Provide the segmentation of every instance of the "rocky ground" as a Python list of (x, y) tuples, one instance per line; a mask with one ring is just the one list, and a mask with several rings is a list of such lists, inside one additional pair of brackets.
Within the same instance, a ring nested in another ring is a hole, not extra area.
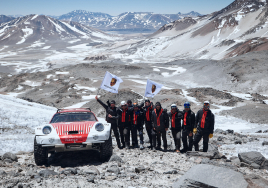
[[(233, 175), (230, 181), (236, 181), (236, 185), (230, 187), (239, 187), (238, 185), (245, 183), (252, 187), (268, 187), (268, 160), (263, 157), (260, 153), (256, 152), (241, 153), (237, 156), (227, 159), (225, 155), (219, 151), (218, 146), (224, 144), (237, 143), (241, 140), (254, 140), (255, 138), (235, 133), (231, 130), (225, 131), (218, 129), (213, 137), (210, 141), (209, 150), (207, 153), (199, 152), (189, 152), (182, 154), (173, 152), (174, 145), (169, 132), (168, 141), (169, 148), (168, 152), (158, 151), (153, 151), (148, 148), (143, 150), (135, 149), (118, 149), (114, 141), (114, 153), (109, 162), (102, 163), (98, 161), (98, 152), (93, 151), (89, 152), (65, 153), (52, 154), (49, 158), (49, 166), (36, 166), (32, 152), (19, 152), (15, 154), (7, 153), (1, 156), (0, 165), (1, 166), (0, 173), (1, 178), (0, 183), (1, 187), (173, 187), (178, 187), (182, 186), (178, 180), (183, 179), (187, 174), (187, 178), (193, 179), (192, 184), (199, 187), (213, 186), (218, 185), (210, 181), (217, 177), (212, 174), (208, 177), (201, 177), (196, 181), (194, 177), (190, 177), (187, 173), (191, 168), (201, 164), (199, 171), (208, 166), (210, 169), (220, 167), (216, 169), (218, 173), (222, 173), (226, 175), (227, 180), (231, 174), (226, 173), (234, 173), (238, 172), (239, 178)], [(148, 146), (148, 137), (145, 135), (146, 146)], [(264, 142), (264, 147), (268, 143)]]

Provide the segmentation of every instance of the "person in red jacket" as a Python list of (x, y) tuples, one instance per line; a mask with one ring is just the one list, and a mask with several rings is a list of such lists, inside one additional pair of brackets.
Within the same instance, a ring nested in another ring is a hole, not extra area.
[[(188, 151), (192, 151), (193, 143), (193, 131), (195, 124), (195, 113), (191, 110), (190, 106), (191, 106), (189, 102), (185, 102), (184, 106), (183, 117), (182, 131), (182, 135), (183, 149), (180, 151), (183, 153)], [(188, 138), (189, 144), (188, 146), (187, 138)]]
[(203, 109), (199, 110), (197, 114), (196, 115), (196, 120), (195, 127), (193, 131), (195, 134), (193, 143), (195, 147), (195, 151), (199, 151), (199, 146), (198, 144), (202, 137), (203, 137), (203, 152), (207, 152), (208, 148), (209, 137), (210, 138), (214, 137), (213, 136), (215, 119), (213, 114), (210, 109), (210, 105), (209, 101), (205, 101), (204, 104)]
[(140, 109), (140, 108), (137, 103), (135, 103), (133, 104), (132, 117), (131, 125), (132, 133), (132, 139), (134, 142), (133, 148), (138, 148), (137, 131), (140, 139), (140, 148), (141, 150), (144, 149), (143, 143), (144, 145), (143, 137), (143, 133), (144, 117), (143, 113)]
[(178, 109), (176, 104), (172, 104), (171, 107), (171, 112), (169, 112), (169, 116), (171, 125), (171, 129), (175, 145), (176, 149), (174, 150), (178, 153), (180, 152), (181, 140), (181, 121), (183, 117), (183, 113), (180, 111)]
[[(160, 150), (161, 148), (161, 136), (164, 144), (164, 152), (168, 151), (167, 150), (167, 144), (166, 131), (168, 130), (169, 126), (169, 118), (166, 109), (164, 110), (161, 106), (160, 102), (158, 102), (155, 104), (155, 108), (152, 112), (152, 116), (153, 128), (152, 134), (153, 142), (153, 147), (154, 151), (156, 149)], [(156, 146), (156, 138), (158, 143), (157, 148)]]
[(145, 127), (149, 138), (150, 144), (149, 148), (152, 148), (153, 144), (152, 143), (152, 133), (153, 129), (152, 124), (152, 119), (151, 119), (153, 108), (154, 110), (153, 104), (149, 101), (151, 100), (146, 99), (148, 100), (145, 100), (145, 107), (143, 107), (144, 117)]
[(125, 146), (128, 150), (130, 146), (130, 137), (131, 121), (130, 123), (129, 119), (132, 115), (130, 110), (129, 110), (125, 101), (122, 101), (121, 104), (121, 108), (119, 108), (117, 109), (118, 119), (118, 125), (121, 138), (122, 145), (123, 149)]

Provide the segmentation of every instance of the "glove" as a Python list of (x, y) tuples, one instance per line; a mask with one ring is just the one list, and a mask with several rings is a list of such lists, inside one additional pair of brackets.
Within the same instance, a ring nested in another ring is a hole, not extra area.
[(197, 128), (194, 128), (193, 131), (194, 134), (198, 133), (197, 132)]
[(213, 136), (213, 134), (209, 134), (209, 135), (210, 140)]

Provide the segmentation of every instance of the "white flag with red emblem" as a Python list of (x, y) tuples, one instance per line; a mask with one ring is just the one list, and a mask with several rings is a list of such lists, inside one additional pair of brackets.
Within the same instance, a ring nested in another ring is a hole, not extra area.
[(157, 94), (159, 93), (163, 86), (163, 85), (157, 83), (148, 79), (147, 82), (146, 90), (145, 93), (145, 97), (152, 97), (152, 98)]
[(117, 76), (112, 74), (107, 71), (100, 87), (100, 88), (110, 92), (113, 93), (118, 93), (118, 89), (120, 85), (123, 81), (120, 77)]

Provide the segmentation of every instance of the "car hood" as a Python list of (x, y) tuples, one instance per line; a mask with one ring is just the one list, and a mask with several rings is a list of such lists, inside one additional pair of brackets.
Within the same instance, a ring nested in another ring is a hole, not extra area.
[[(85, 122), (73, 122), (51, 123), (52, 127), (53, 126), (61, 140), (61, 141), (63, 144), (80, 143), (85, 142), (87, 138), (91, 128), (93, 127), (96, 122), (97, 121), (87, 121)], [(69, 132), (71, 131), (77, 131), (77, 133)]]

